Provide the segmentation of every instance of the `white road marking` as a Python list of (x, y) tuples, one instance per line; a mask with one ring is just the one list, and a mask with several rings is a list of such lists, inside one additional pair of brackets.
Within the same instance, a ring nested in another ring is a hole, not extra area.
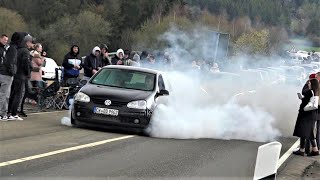
[(27, 157), (22, 158), (14, 160), (4, 162), (0, 163), (0, 167), (2, 167), (6, 166), (23, 162), (41, 158), (50, 156), (67, 152), (93, 147), (104, 144), (116, 141), (127, 139), (135, 137), (136, 136), (130, 135), (128, 136), (124, 136), (116, 138), (110, 139), (105, 140), (87, 144), (77, 146), (59, 150), (41, 154)]
[(278, 164), (278, 168), (276, 169), (279, 169), (283, 163), (287, 160), (292, 153), (294, 149), (296, 149), (299, 145), (300, 141), (299, 143), (299, 139), (298, 139), (285, 154), (284, 153), (280, 159), (279, 158)]

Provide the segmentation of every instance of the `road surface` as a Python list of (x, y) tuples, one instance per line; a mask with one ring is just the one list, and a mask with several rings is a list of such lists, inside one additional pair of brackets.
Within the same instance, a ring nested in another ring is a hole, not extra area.
[[(67, 111), (30, 115), (23, 121), (0, 122), (0, 179), (123, 179), (228, 179), (252, 179), (254, 171), (257, 148), (264, 143), (236, 140), (197, 139), (193, 140), (162, 139), (135, 135), (131, 136), (130, 132), (113, 132), (97, 129), (80, 129), (62, 125), (60, 121), (62, 117), (67, 116)], [(281, 155), (288, 150), (296, 140), (296, 138), (282, 138), (278, 140), (283, 146)], [(66, 149), (75, 147), (75, 149)], [(82, 147), (79, 145), (87, 145)]]

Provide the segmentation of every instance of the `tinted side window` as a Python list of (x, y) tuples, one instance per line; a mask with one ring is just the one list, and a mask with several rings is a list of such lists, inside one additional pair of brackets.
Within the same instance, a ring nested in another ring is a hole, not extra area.
[(159, 75), (158, 86), (159, 86), (159, 90), (165, 90), (165, 85), (163, 79), (161, 75)]

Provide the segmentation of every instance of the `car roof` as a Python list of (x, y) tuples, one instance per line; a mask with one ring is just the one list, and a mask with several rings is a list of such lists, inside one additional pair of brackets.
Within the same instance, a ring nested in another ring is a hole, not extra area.
[(161, 74), (161, 71), (156, 70), (152, 69), (138, 67), (132, 66), (115, 65), (114, 65), (110, 65), (108, 66), (104, 66), (103, 69), (119, 69), (130, 70), (144, 72), (154, 74)]
[(47, 64), (58, 66), (55, 60), (51, 58), (47, 58), (46, 56), (45, 60)]
[(46, 57), (43, 59), (50, 61), (54, 61), (54, 62), (56, 61), (51, 58)]

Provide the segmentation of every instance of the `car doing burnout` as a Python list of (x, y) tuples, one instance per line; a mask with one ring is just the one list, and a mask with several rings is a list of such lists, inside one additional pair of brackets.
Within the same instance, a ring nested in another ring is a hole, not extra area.
[(169, 94), (165, 87), (166, 87), (161, 72), (154, 70), (135, 67), (123, 66), (106, 66), (96, 73), (89, 81), (75, 96), (71, 116), (71, 123), (76, 126), (80, 126), (80, 125), (112, 127), (123, 129), (124, 128), (130, 128), (142, 130), (147, 127), (151, 119), (152, 113), (157, 105), (157, 98)]

